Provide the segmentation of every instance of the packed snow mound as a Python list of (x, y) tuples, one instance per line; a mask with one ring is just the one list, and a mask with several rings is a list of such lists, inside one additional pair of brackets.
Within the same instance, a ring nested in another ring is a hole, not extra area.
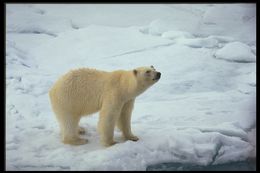
[(232, 158), (240, 158), (241, 161), (247, 158), (252, 150), (252, 146), (236, 137), (229, 137), (215, 132), (209, 133), (202, 133), (201, 131), (193, 129), (187, 129), (183, 130), (172, 130), (173, 134), (158, 135), (154, 135), (153, 138), (160, 139), (157, 143), (152, 142), (153, 139), (147, 136), (144, 141), (140, 141), (140, 145), (138, 145), (132, 141), (125, 142), (124, 145), (115, 145), (115, 146), (102, 151), (99, 153), (106, 157), (97, 157), (95, 152), (91, 153), (92, 157), (98, 159), (83, 159), (86, 165), (76, 165), (71, 168), (74, 170), (84, 170), (88, 164), (88, 170), (120, 170), (124, 171), (129, 170), (144, 170), (149, 165), (156, 163), (156, 158), (160, 158), (163, 162), (171, 161), (201, 165), (218, 164), (233, 161)]
[[(166, 38), (174, 41), (174, 43), (175, 43), (188, 46), (194, 48), (219, 48), (223, 47), (224, 44), (235, 40), (234, 38), (225, 36), (221, 36), (213, 35), (206, 37), (203, 38), (197, 37), (192, 34), (188, 32), (182, 31), (166, 31), (168, 32), (164, 32), (161, 36), (164, 38)], [(253, 51), (253, 48), (252, 49)]]
[(231, 42), (236, 40), (232, 37), (226, 36), (212, 35), (208, 36), (210, 37), (206, 37), (210, 39), (215, 39), (220, 43), (226, 43)]
[(177, 41), (178, 44), (183, 44), (193, 48), (203, 48), (203, 47), (207, 48), (211, 48), (218, 47), (219, 46), (218, 42), (219, 41), (213, 38), (197, 38), (191, 39), (193, 38), (189, 39), (182, 38), (178, 40)]
[(248, 44), (255, 45), (256, 35), (256, 8), (255, 4), (223, 4), (205, 5), (202, 9), (195, 5), (181, 5), (169, 5), (173, 10), (174, 12), (166, 17), (159, 17), (155, 20), (151, 21), (149, 25), (143, 28), (144, 32), (148, 34), (155, 35), (161, 35), (165, 32), (173, 30), (180, 30), (192, 33), (194, 36), (198, 36), (207, 37), (213, 35), (219, 35), (227, 37), (233, 37), (234, 39), (242, 41)]
[[(199, 18), (191, 14), (189, 15), (183, 15), (177, 16), (177, 15), (169, 17), (169, 18), (158, 19), (151, 22), (145, 29), (145, 31), (149, 34), (153, 35), (157, 35), (159, 36), (166, 32), (173, 30), (180, 30), (182, 31), (194, 33), (197, 29), (199, 26)], [(185, 20), (185, 17), (189, 18), (187, 19), (189, 20)], [(182, 11), (181, 13), (183, 13)]]
[(247, 45), (243, 43), (239, 42), (233, 42), (227, 44), (222, 48), (220, 50), (216, 51), (215, 56), (216, 58), (223, 59), (230, 61), (241, 62), (255, 62), (256, 60), (256, 56), (252, 53), (251, 48)]

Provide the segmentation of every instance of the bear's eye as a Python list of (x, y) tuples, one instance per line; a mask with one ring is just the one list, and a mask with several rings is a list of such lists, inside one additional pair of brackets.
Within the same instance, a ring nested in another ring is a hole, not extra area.
[(151, 72), (149, 69), (148, 71), (146, 71), (147, 74)]

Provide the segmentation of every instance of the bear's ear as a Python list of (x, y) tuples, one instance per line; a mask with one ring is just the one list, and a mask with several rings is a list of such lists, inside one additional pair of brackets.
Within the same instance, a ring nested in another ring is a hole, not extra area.
[(137, 74), (137, 70), (135, 69), (134, 68), (133, 72), (136, 77)]
[(155, 69), (153, 65), (149, 66), (154, 69)]

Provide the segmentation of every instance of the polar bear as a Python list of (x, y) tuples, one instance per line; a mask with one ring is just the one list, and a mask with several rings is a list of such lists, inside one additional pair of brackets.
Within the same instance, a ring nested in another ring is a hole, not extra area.
[(50, 88), (49, 94), (51, 105), (59, 124), (63, 143), (75, 145), (81, 145), (87, 143), (87, 139), (83, 139), (79, 137), (79, 133), (84, 133), (84, 128), (78, 126), (80, 120), (82, 116), (92, 114), (99, 111), (98, 131), (100, 135), (101, 143), (105, 146), (110, 146), (116, 143), (113, 139), (115, 125), (122, 131), (124, 138), (128, 140), (137, 141), (138, 137), (133, 134), (131, 130), (131, 115), (134, 104), (135, 98), (155, 83), (160, 79), (161, 73), (155, 70), (153, 66), (148, 67), (139, 67), (132, 70), (119, 70), (108, 72), (94, 69), (82, 68), (70, 71), (57, 80), (55, 84)]

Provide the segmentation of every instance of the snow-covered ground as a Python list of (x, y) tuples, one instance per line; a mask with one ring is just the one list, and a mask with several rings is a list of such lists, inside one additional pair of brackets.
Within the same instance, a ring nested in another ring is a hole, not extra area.
[[(8, 4), (6, 8), (6, 170), (145, 170), (148, 165), (165, 162), (189, 163), (199, 165), (212, 165), (246, 160), (255, 158), (256, 136), (256, 4), (250, 4), (124, 4)], [(50, 106), (48, 91), (58, 77), (71, 69), (82, 67), (90, 67), (110, 71), (120, 69), (132, 69), (136, 67), (152, 65), (163, 74), (159, 82), (137, 98), (132, 120), (132, 131), (141, 139), (136, 142), (124, 141), (118, 129), (115, 130), (115, 138), (119, 143), (111, 147), (106, 148), (100, 145), (97, 130), (98, 112), (92, 116), (83, 118), (80, 123), (87, 130), (87, 134), (81, 137), (89, 139), (89, 144), (78, 146), (72, 146), (61, 143), (58, 125)]]

